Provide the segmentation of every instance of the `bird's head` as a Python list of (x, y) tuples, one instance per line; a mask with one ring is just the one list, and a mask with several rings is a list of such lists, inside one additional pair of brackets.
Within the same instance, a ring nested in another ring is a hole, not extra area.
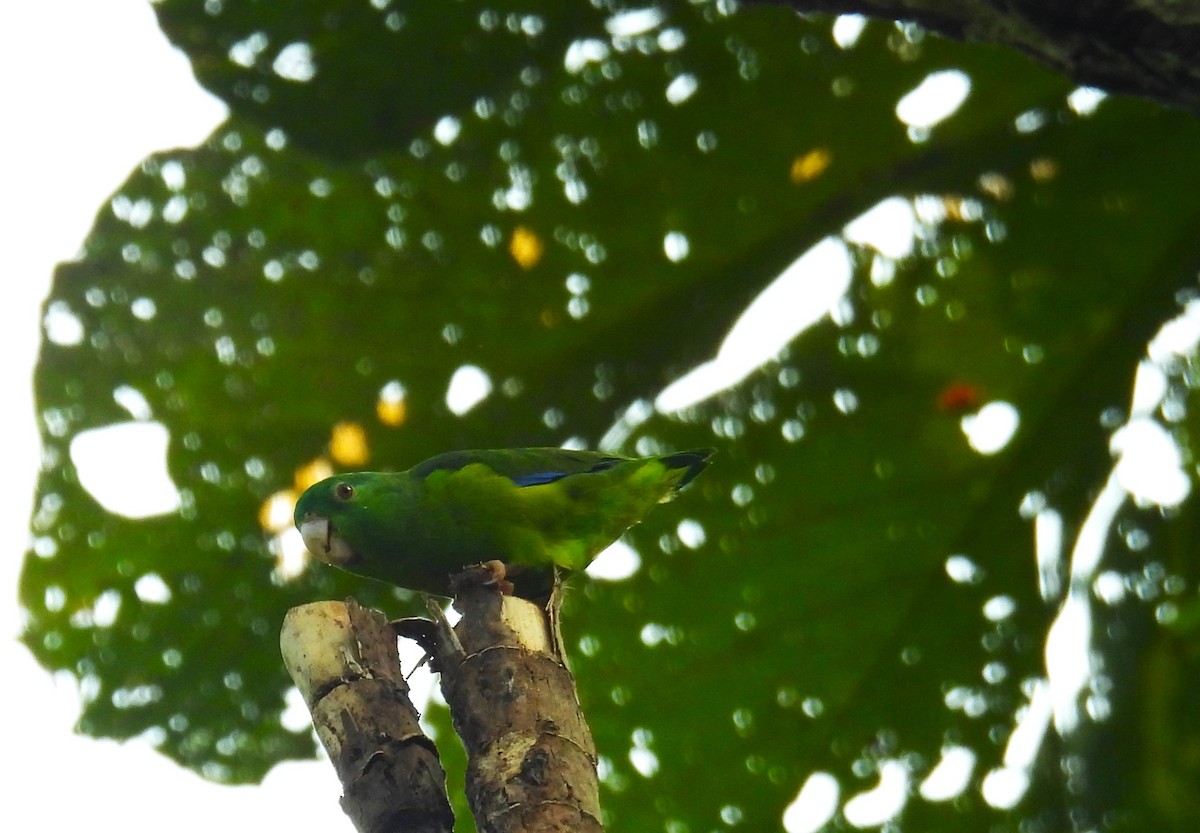
[(365, 483), (362, 474), (344, 474), (328, 478), (309, 487), (297, 502), (294, 514), (294, 523), (301, 534), (306, 547), (314, 557), (333, 566), (349, 569), (362, 558), (351, 543), (354, 536), (350, 533), (355, 523), (355, 517), (361, 513)]

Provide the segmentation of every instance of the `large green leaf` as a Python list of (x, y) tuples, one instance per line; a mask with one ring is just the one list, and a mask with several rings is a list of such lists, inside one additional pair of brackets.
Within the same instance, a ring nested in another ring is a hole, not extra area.
[[(851, 290), (833, 317), (796, 337), (783, 353), (732, 389), (682, 412), (637, 423), (623, 451), (718, 444), (721, 457), (693, 490), (631, 534), (643, 566), (625, 581), (579, 580), (565, 613), (582, 697), (605, 759), (606, 809), (615, 828), (772, 826), (812, 771), (830, 771), (848, 795), (871, 787), (883, 761), (902, 759), (919, 780), (949, 742), (976, 751), (973, 784), (948, 808), (913, 798), (905, 812), (919, 825), (967, 831), (1005, 824), (977, 787), (1001, 757), (1032, 680), (1043, 677), (1042, 646), (1061, 597), (1039, 595), (1029, 514), (1041, 504), (1059, 511), (1073, 535), (1112, 465), (1106, 448), (1148, 339), (1177, 309), (1176, 292), (1194, 283), (1200, 168), (1191, 162), (1200, 132), (1191, 118), (1117, 100), (1084, 117), (1067, 106), (1068, 84), (1010, 55), (929, 40), (911, 28), (871, 24), (853, 49), (835, 45), (827, 19), (803, 20), (776, 8), (728, 15), (725, 4), (671, 4), (606, 24), (587, 4), (533, 3), (486, 18), (494, 33), (476, 43), (481, 6), (411, 2), (397, 30), (388, 4), (205, 4), (166, 1), (157, 7), (164, 26), (235, 113), (203, 147), (150, 158), (100, 213), (82, 259), (57, 271), (36, 383), (46, 454), (22, 585), (29, 644), (48, 668), (67, 668), (85, 680), (84, 731), (119, 738), (148, 732), (166, 753), (216, 779), (257, 780), (277, 760), (311, 754), (310, 734), (281, 725), (287, 681), (274, 646), (283, 611), (304, 600), (350, 593), (397, 614), (415, 608), (411, 597), (313, 565), (294, 578), (278, 571), (263, 511), (321, 465), (401, 468), (446, 448), (598, 441), (622, 414), (713, 354), (742, 309), (798, 256), (886, 197), (920, 205), (916, 250), (897, 262), (859, 245)], [(1190, 829), (1197, 808), (1176, 793), (1195, 778), (1185, 682), (1196, 648), (1188, 605), (1163, 629), (1152, 606), (1135, 600), (1102, 611), (1134, 636), (1099, 641), (1111, 679), (1110, 716), (1044, 745), (1032, 790), (1010, 819), (1054, 829), (1116, 817)], [(169, 470), (183, 497), (179, 511), (140, 521), (105, 510), (79, 482), (70, 447), (80, 432), (130, 420), (131, 389), (170, 433)], [(1130, 512), (1125, 523), (1151, 531), (1151, 550), (1111, 548), (1112, 570), (1175, 577), (1194, 594), (1189, 505), (1164, 525)], [(930, 73), (950, 68), (969, 76), (972, 92), (958, 113), (929, 131), (906, 131), (893, 107)], [(1012, 403), (1021, 427), (998, 454), (973, 451), (959, 426), (963, 414), (990, 400)], [(468, 411), (449, 407), (446, 386), (462, 366), (480, 367), (495, 389)], [(270, 69), (283, 44), (305, 42), (313, 52), (314, 76)], [(978, 566), (968, 582), (947, 577), (951, 555)]]

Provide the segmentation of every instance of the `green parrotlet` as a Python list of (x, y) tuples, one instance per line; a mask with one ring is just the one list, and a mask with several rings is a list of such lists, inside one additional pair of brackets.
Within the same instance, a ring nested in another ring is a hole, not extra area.
[(645, 516), (657, 503), (666, 502), (705, 469), (713, 449), (699, 449), (655, 457), (627, 458), (604, 453), (553, 448), (456, 451), (436, 456), (401, 473), (363, 472), (336, 475), (310, 486), (297, 502), (293, 518), (310, 552), (318, 559), (348, 571), (414, 590), (451, 596), (450, 578), (471, 565), (500, 561), (518, 596), (543, 598), (552, 586), (554, 565), (567, 572), (584, 569), (597, 554)]

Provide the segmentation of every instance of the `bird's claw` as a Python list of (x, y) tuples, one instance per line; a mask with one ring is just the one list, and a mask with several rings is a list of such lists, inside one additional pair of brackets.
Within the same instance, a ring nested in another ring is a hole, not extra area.
[(451, 577), (451, 590), (456, 596), (465, 590), (475, 587), (496, 587), (504, 595), (512, 595), (514, 591), (514, 585), (507, 579), (508, 569), (501, 560), (490, 560), (466, 568), (457, 574)]

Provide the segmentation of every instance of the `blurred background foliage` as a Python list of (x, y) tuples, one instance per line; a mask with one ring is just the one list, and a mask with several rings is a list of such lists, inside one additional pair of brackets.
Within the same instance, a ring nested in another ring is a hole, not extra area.
[[(580, 691), (600, 747), (606, 816), (613, 830), (813, 829), (823, 819), (933, 830), (1189, 829), (1200, 819), (1194, 506), (1184, 498), (1192, 471), (1189, 345), (1146, 365), (1147, 343), (1166, 323), (1194, 311), (1200, 212), (1200, 129), (1193, 118), (1132, 100), (1102, 99), (1001, 50), (945, 43), (907, 25), (814, 17), (718, 2), (668, 2), (624, 11), (600, 2), (305, 2), (278, 4), (164, 0), (155, 7), (163, 28), (233, 113), (204, 145), (149, 157), (100, 211), (82, 257), (56, 271), (36, 381), (45, 457), (21, 588), (29, 645), (46, 667), (78, 675), (87, 701), (79, 728), (102, 737), (146, 736), (170, 757), (214, 780), (257, 781), (277, 761), (314, 754), (309, 728), (281, 719), (289, 686), (275, 644), (282, 613), (296, 603), (351, 594), (396, 616), (421, 610), (413, 596), (301, 561), (287, 524), (297, 490), (330, 470), (403, 468), (448, 448), (572, 444), (635, 454), (713, 444), (721, 455), (695, 488), (631, 533), (616, 576), (576, 578), (564, 615)], [(1114, 484), (1110, 438), (1132, 415), (1149, 435), (1175, 438), (1168, 494), (1131, 497)], [(739, 315), (767, 288), (774, 324), (755, 322), (735, 339), (761, 353), (735, 383), (697, 402), (659, 394), (716, 353)], [(970, 82), (962, 107), (932, 126), (901, 122), (896, 102), (947, 70)], [(166, 430), (169, 483), (153, 513), (135, 508), (158, 485), (137, 475), (147, 447), (112, 427)], [(1095, 500), (1116, 494), (1114, 524), (1099, 527), (1103, 560), (1089, 572), (1068, 557)], [(1043, 658), (1061, 609), (1088, 626), (1066, 672)], [(993, 448), (973, 433), (984, 414), (1020, 420)], [(130, 462), (87, 473), (82, 446), (99, 442)], [(453, 770), (447, 716), (429, 708)], [(868, 233), (842, 230), (878, 205)], [(116, 500), (91, 485), (123, 475)], [(1130, 411), (1135, 375), (1153, 383)], [(820, 786), (839, 790), (822, 810)]]

